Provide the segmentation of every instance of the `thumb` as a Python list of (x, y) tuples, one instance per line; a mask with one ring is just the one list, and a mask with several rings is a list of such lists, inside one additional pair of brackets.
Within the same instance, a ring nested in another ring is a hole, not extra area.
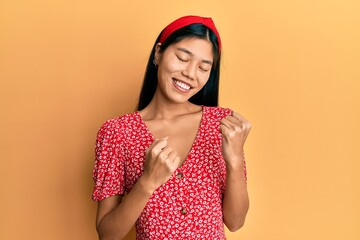
[(161, 145), (165, 144), (164, 148), (167, 144), (168, 140), (169, 137), (167, 136), (165, 137), (154, 140), (158, 143), (156, 144), (163, 144)]
[(173, 164), (172, 164), (174, 168), (174, 170), (179, 167), (181, 166), (179, 166), (180, 164), (180, 157), (178, 156), (177, 155), (173, 161)]

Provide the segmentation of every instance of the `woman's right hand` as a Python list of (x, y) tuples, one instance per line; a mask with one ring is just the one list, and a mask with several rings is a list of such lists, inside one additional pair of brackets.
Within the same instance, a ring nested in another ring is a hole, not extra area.
[(167, 138), (163, 138), (161, 139), (156, 139), (145, 152), (146, 156), (143, 175), (139, 179), (137, 183), (125, 197), (121, 195), (115, 195), (102, 200), (99, 203), (97, 214), (97, 230), (101, 239), (123, 239), (139, 217), (140, 215), (154, 191), (168, 180), (179, 165), (180, 160), (177, 154), (171, 147), (167, 146), (168, 142)]
[(179, 165), (180, 159), (176, 152), (169, 146), (167, 146), (168, 142), (168, 138), (156, 139), (145, 152), (145, 157), (144, 170), (143, 174), (141, 178), (142, 184), (149, 192), (153, 193), (154, 191), (168, 180)]

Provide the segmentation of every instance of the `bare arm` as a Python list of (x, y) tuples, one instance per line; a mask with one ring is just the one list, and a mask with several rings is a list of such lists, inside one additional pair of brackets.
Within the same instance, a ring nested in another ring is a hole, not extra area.
[(240, 166), (234, 166), (226, 165), (227, 172), (226, 181), (226, 187), (223, 202), (223, 206), (224, 222), (230, 231), (235, 231), (239, 229), (243, 226), (249, 206), (249, 201), (246, 183), (244, 172), (244, 167), (242, 163)]
[(100, 240), (123, 239), (130, 230), (143, 210), (147, 202), (151, 195), (151, 191), (147, 190), (143, 183), (143, 179), (140, 178), (139, 180), (132, 189), (126, 197), (120, 195), (116, 195), (103, 200), (98, 203), (98, 208), (96, 221), (96, 225)]
[(96, 225), (100, 240), (118, 240), (124, 238), (140, 215), (146, 205), (147, 202), (155, 190), (168, 180), (179, 164), (179, 158), (172, 148), (167, 146), (167, 138), (155, 140), (153, 143), (146, 151), (146, 158), (144, 168), (144, 172), (127, 196), (116, 195), (103, 200), (99, 202), (96, 221)]
[(235, 231), (243, 226), (249, 206), (249, 201), (245, 176), (244, 171), (244, 152), (243, 147), (251, 127), (250, 123), (243, 117), (240, 114), (233, 112), (231, 116), (228, 116), (221, 120), (221, 124), (220, 128), (223, 136), (222, 152), (226, 163), (226, 187), (223, 202), (223, 206), (224, 222), (230, 231)]

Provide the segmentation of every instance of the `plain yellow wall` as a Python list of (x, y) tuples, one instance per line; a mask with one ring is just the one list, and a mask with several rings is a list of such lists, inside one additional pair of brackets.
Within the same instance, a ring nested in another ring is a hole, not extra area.
[[(355, 0), (241, 1), (104, 1), (64, 0), (40, 1), (2, 0), (0, 4), (0, 61), (1, 99), (0, 227), (0, 239), (34, 239), (38, 240), (97, 239), (94, 225), (96, 205), (90, 198), (93, 185), (91, 177), (93, 164), (96, 132), (106, 119), (133, 111), (141, 84), (145, 66), (152, 45), (160, 30), (169, 22), (182, 15), (193, 14), (213, 17), (221, 34), (224, 45), (220, 105), (232, 108), (246, 116), (254, 125), (246, 146), (251, 206), (245, 226), (236, 233), (227, 233), (228, 239), (265, 240), (319, 240), (356, 240), (360, 239), (360, 47), (360, 2)], [(133, 239), (133, 231), (127, 239)]]

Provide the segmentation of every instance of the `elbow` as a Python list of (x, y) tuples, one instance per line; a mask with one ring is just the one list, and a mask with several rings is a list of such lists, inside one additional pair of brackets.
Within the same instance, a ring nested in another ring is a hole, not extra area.
[(245, 222), (245, 218), (244, 220), (235, 222), (227, 223), (225, 222), (226, 227), (227, 227), (230, 232), (234, 232), (238, 230), (243, 227), (243, 226)]
[(99, 228), (97, 228), (98, 238), (100, 240), (120, 240), (124, 238), (125, 236), (119, 232), (113, 232), (111, 233), (103, 231)]
[(233, 208), (229, 210), (229, 208), (226, 209), (226, 211), (224, 211), (224, 219), (223, 217), (224, 223), (230, 232), (234, 232), (238, 230), (244, 226), (247, 213), (249, 209), (249, 202), (247, 201), (243, 206), (241, 209), (237, 209), (233, 210)]
[(243, 214), (235, 216), (231, 216), (225, 215), (224, 218), (224, 223), (226, 227), (227, 227), (230, 232), (234, 232), (237, 231), (244, 226), (246, 217), (246, 212)]

